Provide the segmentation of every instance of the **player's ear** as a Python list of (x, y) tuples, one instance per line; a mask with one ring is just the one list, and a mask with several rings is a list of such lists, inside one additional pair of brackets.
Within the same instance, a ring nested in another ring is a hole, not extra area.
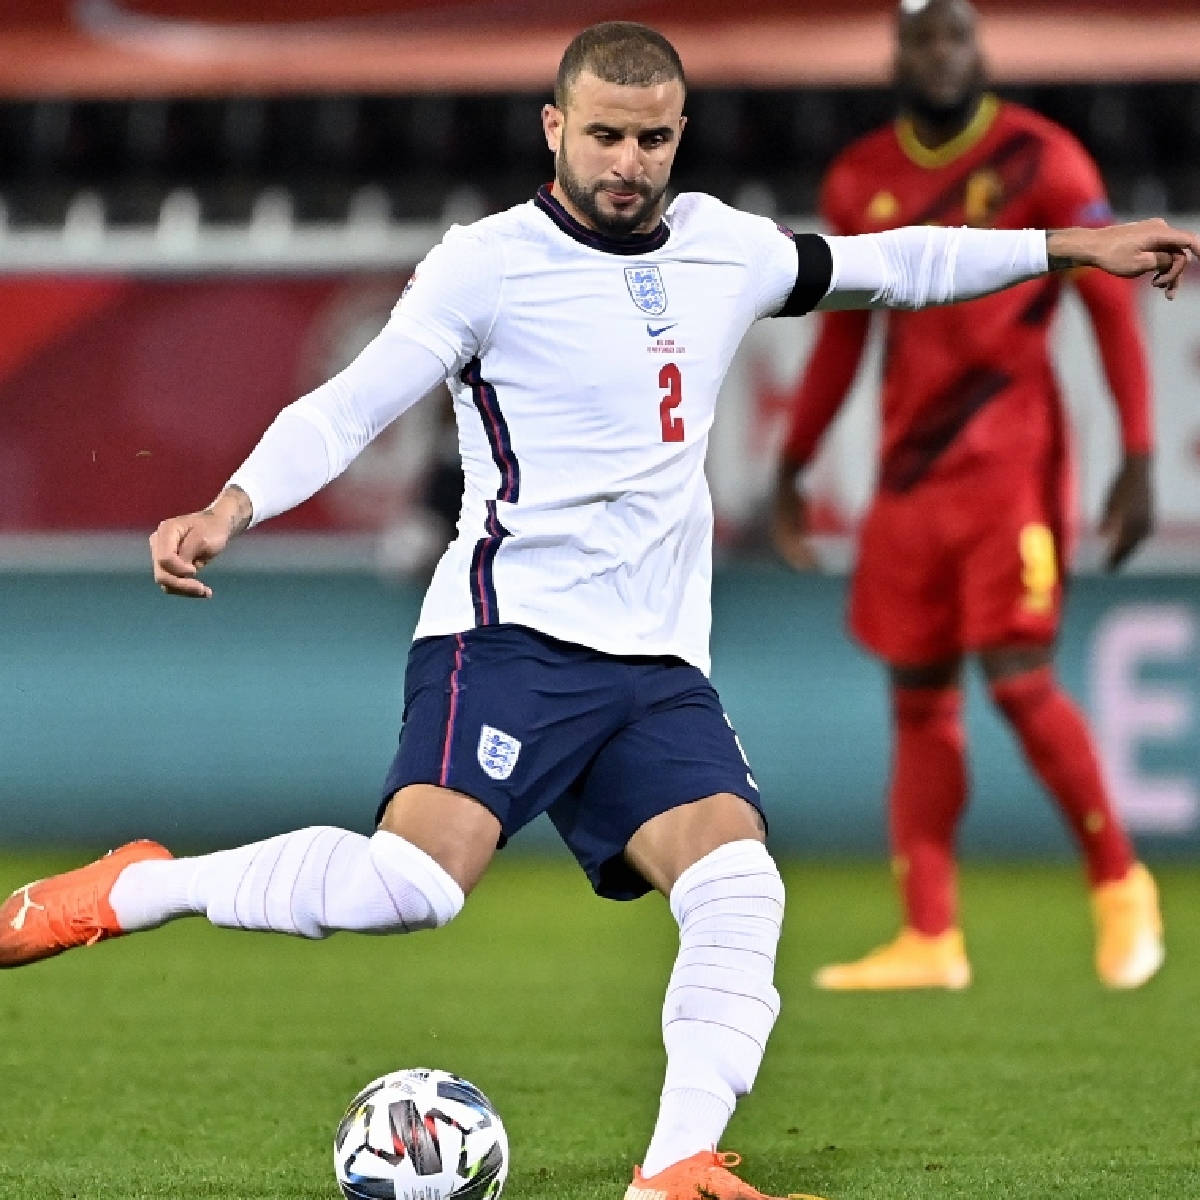
[(548, 103), (543, 106), (541, 115), (544, 133), (548, 147), (552, 153), (557, 153), (561, 143), (563, 127), (565, 122), (565, 114), (553, 104)]

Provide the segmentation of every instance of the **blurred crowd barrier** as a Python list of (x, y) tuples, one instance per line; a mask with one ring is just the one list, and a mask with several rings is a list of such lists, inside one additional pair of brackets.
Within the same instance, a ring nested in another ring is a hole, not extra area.
[[(539, 114), (551, 91), (549, 74), (540, 87), (483, 91), (395, 92), (166, 94), (148, 96), (28, 95), (0, 98), (0, 263), (75, 259), (85, 252), (185, 260), (203, 242), (210, 259), (235, 249), (238, 230), (253, 232), (252, 250), (289, 249), (294, 236), (344, 228), (346, 246), (369, 245), (384, 230), (422, 222), (466, 221), (526, 200), (552, 171)], [(709, 191), (729, 203), (779, 218), (814, 213), (822, 176), (834, 156), (852, 140), (894, 118), (896, 100), (886, 82), (873, 85), (692, 86), (687, 101), (688, 124), (672, 176), (676, 189)], [(1115, 209), (1132, 215), (1200, 210), (1200, 77), (1178, 80), (998, 82), (1003, 95), (1039, 111), (1077, 135), (1100, 165)]]
[[(400, 725), (403, 667), (420, 594), (414, 585), (388, 586), (367, 573), (249, 573), (238, 564), (242, 544), (209, 571), (215, 597), (204, 603), (168, 600), (152, 585), (147, 568), (127, 574), (0, 572), (0, 844), (113, 844), (135, 836), (156, 836), (177, 850), (226, 844), (316, 822), (369, 830)], [(879, 666), (855, 649), (842, 630), (844, 579), (744, 567), (718, 572), (715, 587), (713, 676), (757, 775), (778, 851), (799, 854), (858, 853), (884, 856), (883, 795), (888, 772), (886, 684)], [(1200, 852), (1200, 600), (1193, 577), (1161, 576), (1084, 577), (1073, 589), (1059, 660), (1063, 680), (1089, 711), (1117, 802), (1150, 859)], [(973, 799), (962, 837), (967, 855), (1069, 857), (1071, 842), (975, 680), (968, 692)], [(541, 848), (554, 837), (544, 824), (517, 839), (516, 847)]]

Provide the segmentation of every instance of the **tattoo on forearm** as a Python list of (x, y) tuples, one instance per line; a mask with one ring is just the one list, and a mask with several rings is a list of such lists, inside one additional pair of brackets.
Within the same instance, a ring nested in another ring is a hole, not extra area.
[(253, 514), (253, 507), (249, 497), (241, 488), (234, 484), (227, 488), (203, 511), (209, 515), (217, 515), (216, 511), (217, 505), (221, 499), (227, 497), (234, 501), (235, 507), (228, 517), (229, 535), (233, 536), (245, 530), (249, 524)]
[(1069, 257), (1059, 255), (1055, 255), (1050, 252), (1049, 245), (1050, 239), (1055, 231), (1047, 230), (1045, 235), (1047, 247), (1047, 252), (1048, 270), (1053, 271), (1067, 269), (1074, 265), (1073, 260)]

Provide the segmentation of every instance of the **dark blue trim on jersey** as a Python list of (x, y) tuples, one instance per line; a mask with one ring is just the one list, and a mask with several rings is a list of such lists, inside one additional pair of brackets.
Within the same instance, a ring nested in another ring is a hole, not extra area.
[(508, 426), (500, 408), (494, 387), (482, 378), (480, 360), (472, 357), (460, 374), (461, 381), (471, 387), (473, 402), (482, 419), (495, 464), (500, 473), (501, 483), (497, 493), (498, 500), (514, 503), (519, 500), (520, 478), (519, 464), (513, 451)]
[(495, 500), (487, 500), (488, 515), (485, 524), (488, 536), (477, 541), (472, 557), (470, 587), (476, 626), (486, 626), (498, 624), (500, 619), (494, 580), (494, 561), (504, 538), (510, 536), (510, 532), (498, 519)]
[(646, 234), (634, 233), (622, 238), (612, 237), (590, 228), (577, 220), (552, 196), (550, 183), (539, 188), (534, 199), (535, 206), (542, 210), (561, 229), (575, 240), (591, 248), (605, 252), (624, 256), (641, 255), (660, 249), (667, 241), (670, 235), (670, 228), (661, 219), (656, 229)]
[(517, 503), (520, 491), (520, 466), (512, 447), (510, 432), (500, 407), (494, 387), (482, 377), (480, 360), (476, 357), (469, 361), (460, 374), (461, 381), (471, 387), (473, 402), (482, 420), (494, 461), (501, 477), (496, 497), (487, 501), (486, 535), (476, 543), (472, 557), (470, 576), (470, 589), (476, 626), (485, 626), (500, 623), (494, 579), (494, 562), (502, 540), (512, 534), (498, 519), (498, 505), (500, 501)]

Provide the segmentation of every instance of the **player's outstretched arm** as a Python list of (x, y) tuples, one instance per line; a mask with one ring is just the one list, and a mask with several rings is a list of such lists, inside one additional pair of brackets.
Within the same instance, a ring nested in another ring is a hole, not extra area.
[(198, 578), (200, 568), (219, 554), (233, 537), (249, 526), (254, 512), (249, 496), (238, 486), (229, 486), (204, 510), (167, 519), (160, 524), (149, 540), (155, 582), (167, 594), (209, 599), (212, 589)]
[(1165, 291), (1167, 299), (1173, 299), (1187, 264), (1200, 255), (1200, 235), (1175, 228), (1159, 217), (1135, 222), (1098, 228), (1071, 228), (1047, 232), (1046, 248), (1050, 270), (1079, 266), (1096, 266), (1116, 276), (1133, 277), (1154, 271), (1153, 285)]
[(832, 260), (830, 287), (816, 307), (823, 310), (870, 308), (914, 309), (971, 300), (1045, 274), (1048, 270), (1091, 265), (1127, 278), (1154, 271), (1156, 285), (1173, 298), (1185, 266), (1200, 252), (1200, 239), (1196, 234), (1173, 228), (1160, 218), (1098, 229), (1072, 228), (1047, 232), (1039, 230), (982, 230), (969, 228), (903, 227), (871, 234), (826, 237)]

